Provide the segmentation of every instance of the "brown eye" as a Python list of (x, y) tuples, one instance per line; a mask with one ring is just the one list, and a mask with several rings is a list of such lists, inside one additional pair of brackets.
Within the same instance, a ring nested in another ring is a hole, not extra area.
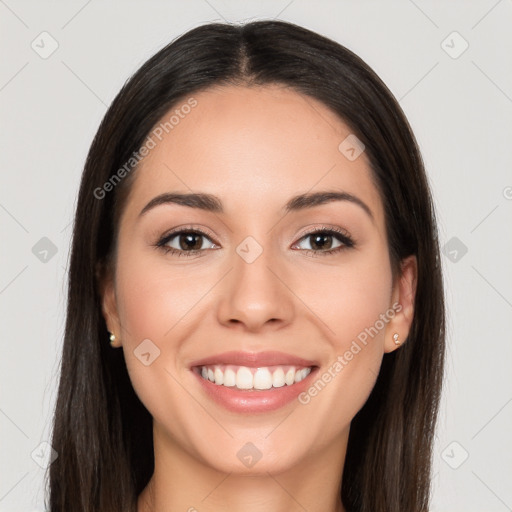
[(352, 247), (353, 243), (350, 238), (343, 234), (325, 230), (310, 233), (302, 237), (300, 241), (295, 245), (299, 248), (308, 251), (320, 252), (318, 253), (340, 250), (346, 247)]
[(158, 242), (157, 246), (171, 252), (184, 254), (185, 253), (196, 253), (208, 249), (215, 248), (216, 246), (206, 234), (195, 230), (182, 230), (167, 235)]
[(319, 234), (309, 235), (311, 242), (311, 248), (315, 250), (327, 249), (331, 249), (333, 242), (333, 236), (329, 234), (324, 234)]
[(194, 233), (188, 233), (184, 234), (179, 234), (179, 245), (180, 249), (185, 250), (198, 250), (202, 248), (202, 242), (203, 235), (198, 234)]

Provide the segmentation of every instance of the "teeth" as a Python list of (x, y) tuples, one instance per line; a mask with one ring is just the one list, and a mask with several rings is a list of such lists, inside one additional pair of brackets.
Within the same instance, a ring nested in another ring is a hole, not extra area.
[(278, 388), (276, 387), (281, 387), (285, 385), (285, 377), (284, 372), (282, 368), (278, 368), (278, 369), (274, 371), (272, 378), (272, 386)]
[(225, 370), (224, 375), (224, 380), (223, 385), (231, 387), (236, 386), (236, 375), (233, 369), (229, 368)]
[(310, 370), (309, 368), (305, 368), (300, 370), (295, 373), (294, 381), (297, 382), (298, 382), (302, 380), (309, 374)]
[(270, 389), (272, 386), (272, 375), (268, 369), (269, 368), (258, 368), (254, 375), (253, 388), (262, 390), (265, 389)]
[(224, 377), (223, 373), (219, 368), (215, 368), (214, 373), (215, 383), (218, 385), (222, 385), (223, 383)]
[(253, 376), (249, 368), (245, 367), (240, 367), (237, 372), (236, 377), (236, 387), (240, 389), (253, 389)]
[(251, 368), (243, 366), (225, 365), (202, 366), (200, 372), (202, 377), (216, 384), (231, 387), (235, 387), (242, 390), (264, 390), (282, 387), (286, 385), (290, 386), (305, 379), (311, 371), (311, 368), (297, 368), (293, 366), (282, 366)]

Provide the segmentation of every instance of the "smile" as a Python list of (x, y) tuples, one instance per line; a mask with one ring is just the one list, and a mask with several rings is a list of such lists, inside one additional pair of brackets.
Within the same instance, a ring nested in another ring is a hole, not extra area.
[(239, 390), (267, 390), (273, 388), (279, 388), (285, 386), (290, 386), (303, 380), (310, 374), (312, 367), (278, 366), (259, 367), (257, 368), (244, 366), (228, 365), (208, 365), (197, 367), (197, 371), (201, 374), (202, 378), (216, 384), (216, 385), (235, 388)]
[(190, 366), (190, 370), (195, 377), (204, 396), (215, 403), (232, 412), (239, 413), (261, 413), (270, 412), (281, 408), (297, 400), (298, 395), (310, 386), (312, 380), (319, 369), (319, 361), (304, 359), (293, 355), (280, 352), (270, 351), (256, 353), (252, 352), (231, 351), (194, 361)]

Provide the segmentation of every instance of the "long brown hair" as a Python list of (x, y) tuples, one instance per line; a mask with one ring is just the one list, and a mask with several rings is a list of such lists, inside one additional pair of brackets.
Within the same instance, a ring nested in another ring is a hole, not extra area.
[(128, 375), (122, 351), (110, 348), (99, 295), (98, 272), (114, 251), (118, 216), (132, 181), (127, 177), (105, 194), (106, 184), (143, 144), (154, 125), (179, 101), (210, 86), (224, 84), (249, 85), (281, 84), (324, 103), (344, 121), (364, 144), (374, 178), (384, 205), (390, 257), (395, 273), (402, 259), (413, 254), (418, 258), (418, 273), (414, 316), (408, 340), (400, 349), (385, 355), (378, 378), (370, 397), (352, 421), (342, 482), (342, 500), (348, 512), (419, 512), (428, 510), (432, 446), (443, 376), (445, 316), (436, 223), (429, 188), (417, 143), (399, 104), (377, 75), (355, 54), (335, 42), (296, 25), (278, 21), (260, 21), (242, 25), (208, 24), (191, 30), (151, 57), (122, 88), (104, 117), (89, 152), (82, 177), (75, 219), (69, 274), (67, 318), (52, 442), (59, 456), (49, 469), (49, 512), (136, 512), (137, 497), (149, 481), (153, 471), (152, 417), (135, 394)]

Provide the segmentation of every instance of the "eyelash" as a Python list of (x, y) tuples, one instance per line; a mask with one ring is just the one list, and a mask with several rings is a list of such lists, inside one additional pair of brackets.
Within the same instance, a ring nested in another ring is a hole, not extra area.
[[(318, 234), (323, 234), (329, 236), (335, 236), (342, 245), (333, 249), (323, 251), (310, 249), (299, 249), (304, 252), (311, 253), (315, 256), (327, 256), (348, 249), (355, 247), (355, 242), (345, 231), (338, 228), (330, 227), (322, 227), (306, 233), (299, 238), (298, 242), (311, 236)], [(167, 254), (171, 254), (188, 257), (192, 256), (207, 250), (208, 249), (196, 249), (188, 251), (175, 249), (166, 245), (175, 237), (184, 234), (196, 234), (211, 239), (210, 235), (204, 231), (198, 228), (184, 228), (164, 235), (154, 246), (161, 249)]]

